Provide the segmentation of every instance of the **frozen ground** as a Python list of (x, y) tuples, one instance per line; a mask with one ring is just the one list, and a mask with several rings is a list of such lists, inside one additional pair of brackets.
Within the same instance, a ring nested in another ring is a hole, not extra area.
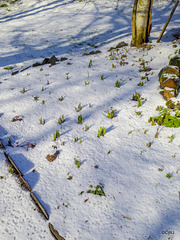
[[(157, 115), (156, 106), (165, 106), (165, 101), (159, 93), (158, 73), (162, 67), (168, 65), (168, 57), (172, 57), (179, 46), (173, 47), (174, 34), (180, 31), (179, 6), (174, 14), (161, 42), (157, 44), (156, 41), (174, 4), (170, 1), (154, 1), (150, 50), (130, 48), (131, 30), (130, 26), (133, 1), (109, 1), (53, 1), (23, 0), (21, 4), (16, 4), (5, 9), (1, 7), (0, 24), (1, 33), (0, 64), (0, 139), (6, 147), (6, 151), (13, 159), (49, 215), (49, 220), (45, 220), (43, 215), (39, 213), (27, 190), (22, 189), (17, 178), (8, 171), (8, 164), (1, 149), (0, 159), (0, 240), (22, 240), (54, 239), (47, 226), (50, 221), (60, 235), (67, 240), (143, 240), (147, 239), (162, 240), (169, 239), (180, 240), (180, 201), (179, 197), (180, 181), (178, 169), (180, 168), (180, 129), (160, 127), (158, 138), (154, 138), (158, 126), (152, 126), (148, 121), (149, 117)], [(31, 68), (12, 76), (12, 72), (22, 69), (53, 55), (58, 58), (67, 57), (66, 61), (60, 61), (55, 65), (48, 64)], [(123, 40), (128, 46), (120, 48), (111, 59), (107, 50), (115, 46)], [(145, 72), (139, 72), (142, 60), (146, 61), (146, 66), (152, 68), (147, 79), (141, 80)], [(105, 197), (86, 192), (98, 185), (103, 186)], [(139, 107), (132, 97), (136, 90), (141, 95), (143, 104)], [(52, 163), (45, 158), (49, 154), (54, 154), (57, 149), (60, 153)], [(107, 118), (107, 110), (115, 109), (116, 118)], [(106, 128), (105, 136), (96, 137), (101, 126)], [(101, 50), (99, 54), (82, 56), (85, 52)], [(122, 58), (129, 64), (120, 67), (121, 55), (127, 55)], [(61, 137), (54, 142), (53, 135), (58, 130)], [(64, 115), (65, 122), (60, 125), (57, 120)], [(84, 119), (82, 124), (77, 123), (80, 113)], [(11, 121), (15, 116), (22, 117), (22, 121)], [(79, 169), (75, 163), (75, 159), (82, 162)], [(120, 88), (114, 87), (117, 80), (121, 82)], [(45, 119), (45, 125), (40, 124), (39, 118)], [(76, 112), (76, 110), (80, 102), (82, 109)], [(169, 180), (165, 175), (169, 173), (173, 176)], [(136, 85), (141, 81), (145, 82), (143, 86)], [(7, 146), (10, 137), (12, 146)], [(35, 148), (26, 148), (34, 143)], [(89, 130), (85, 132), (85, 125), (89, 126)], [(169, 140), (173, 134), (173, 142)], [(26, 93), (21, 93), (24, 87)], [(151, 141), (151, 147), (146, 146)], [(92, 67), (88, 66), (92, 60)], [(13, 69), (7, 70), (10, 65)], [(63, 96), (63, 101), (58, 100)]]

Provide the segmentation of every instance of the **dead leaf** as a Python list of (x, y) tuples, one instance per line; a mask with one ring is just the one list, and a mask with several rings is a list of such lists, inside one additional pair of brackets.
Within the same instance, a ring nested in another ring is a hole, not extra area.
[(51, 162), (55, 160), (57, 157), (59, 153), (59, 151), (57, 151), (52, 155), (48, 154), (46, 158), (47, 160)]

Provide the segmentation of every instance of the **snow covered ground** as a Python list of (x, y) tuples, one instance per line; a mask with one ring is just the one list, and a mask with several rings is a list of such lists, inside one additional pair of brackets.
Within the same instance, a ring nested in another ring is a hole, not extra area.
[[(157, 44), (156, 41), (174, 5), (171, 1), (154, 1), (150, 50), (130, 47), (131, 37), (131, 18), (133, 1), (109, 1), (98, 0), (94, 1), (50, 0), (24, 0), (7, 8), (1, 8), (0, 23), (1, 34), (0, 46), (0, 139), (5, 146), (7, 152), (18, 166), (30, 186), (49, 215), (48, 221), (38, 211), (27, 190), (22, 189), (18, 179), (8, 171), (8, 165), (2, 149), (0, 152), (0, 240), (21, 239), (53, 239), (48, 227), (49, 221), (65, 240), (138, 240), (152, 239), (159, 240), (169, 239), (180, 240), (180, 235), (180, 172), (180, 132), (178, 128), (168, 128), (163, 126), (152, 126), (148, 121), (149, 117), (158, 115), (157, 106), (165, 106), (165, 101), (159, 93), (158, 72), (169, 63), (168, 57), (174, 56), (179, 44), (174, 49), (173, 34), (180, 32), (179, 6), (176, 10), (163, 37), (162, 42)], [(11, 76), (12, 72), (21, 70), (52, 55), (56, 56), (59, 60), (63, 57), (68, 60), (58, 62), (52, 66), (48, 64), (30, 68)], [(139, 72), (141, 60), (145, 60), (146, 67), (152, 68), (147, 78), (143, 79), (145, 72)], [(102, 188), (106, 196), (95, 195), (86, 191), (95, 189), (99, 184)], [(111, 54), (107, 50), (123, 41), (128, 44)], [(142, 106), (138, 107), (138, 102), (131, 100), (136, 91), (142, 95)], [(50, 162), (45, 158), (49, 154), (53, 154), (58, 150), (59, 154), (55, 160)], [(98, 138), (97, 133), (101, 126), (107, 129), (105, 135)], [(117, 116), (111, 119), (107, 117), (107, 110), (113, 110)], [(60, 138), (54, 142), (53, 137), (57, 130), (60, 134)], [(86, 53), (98, 50), (102, 52), (91, 56)], [(65, 122), (60, 125), (57, 120), (63, 115)], [(83, 123), (78, 125), (78, 115), (82, 115)], [(17, 115), (22, 121), (11, 121)], [(123, 66), (119, 65), (123, 58), (127, 64)], [(81, 162), (80, 168), (75, 164), (76, 160)], [(169, 180), (165, 175), (169, 173), (173, 176)], [(45, 124), (40, 124), (40, 118), (45, 119)], [(158, 139), (154, 137), (159, 127)], [(121, 83), (119, 88), (115, 86), (117, 81)], [(9, 137), (13, 146), (8, 146)], [(89, 130), (85, 132), (85, 125), (89, 126)], [(136, 85), (144, 81), (143, 86)], [(173, 142), (169, 140), (173, 134)], [(79, 103), (83, 109), (78, 109)], [(151, 146), (147, 146), (150, 141)]]

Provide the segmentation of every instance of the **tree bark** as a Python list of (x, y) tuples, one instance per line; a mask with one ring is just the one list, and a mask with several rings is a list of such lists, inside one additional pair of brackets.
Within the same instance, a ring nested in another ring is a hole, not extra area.
[(150, 33), (151, 27), (151, 20), (152, 6), (153, 0), (135, 0), (134, 2), (134, 6), (132, 16), (131, 26), (132, 32), (132, 37), (131, 46), (138, 46), (144, 43), (148, 42), (148, 37)]

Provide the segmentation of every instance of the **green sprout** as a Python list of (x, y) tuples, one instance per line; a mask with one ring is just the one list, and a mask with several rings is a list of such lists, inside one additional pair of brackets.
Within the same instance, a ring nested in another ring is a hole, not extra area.
[(75, 163), (76, 164), (79, 169), (81, 165), (81, 161), (79, 161), (75, 158), (74, 157)]
[(110, 113), (108, 109), (107, 112), (107, 117), (111, 119), (117, 116), (117, 115), (114, 114), (114, 110), (112, 109)]
[(35, 102), (36, 100), (37, 102), (39, 97), (35, 96), (34, 98)]
[(21, 92), (24, 94), (25, 92), (25, 88), (23, 88)]
[(99, 129), (98, 132), (97, 137), (100, 138), (100, 136), (104, 136), (106, 131), (106, 128), (100, 127), (100, 131)]
[(85, 131), (88, 131), (89, 129), (89, 127), (86, 123), (85, 127)]
[(137, 93), (135, 90), (135, 93), (133, 95), (132, 100), (137, 101), (138, 101), (139, 98), (140, 100), (140, 93)]
[(54, 141), (58, 140), (60, 136), (60, 135), (58, 130), (57, 129), (55, 134), (54, 132), (53, 139)]
[(173, 177), (174, 176), (170, 173), (167, 173), (166, 176), (169, 180), (172, 176)]
[(86, 87), (86, 85), (89, 85), (89, 82), (84, 81), (86, 82), (84, 82)]
[(121, 82), (117, 80), (115, 84), (116, 87), (119, 88), (120, 88), (121, 84)]
[(99, 185), (98, 185), (94, 187), (95, 189), (94, 190), (92, 189), (93, 187), (94, 186), (90, 185), (91, 189), (90, 189), (86, 192), (89, 193), (96, 195), (102, 196), (106, 196), (103, 190), (103, 186)]
[(82, 124), (83, 123), (83, 119), (82, 115), (79, 115), (78, 118), (78, 124)]
[(44, 125), (45, 123), (45, 119), (40, 118), (39, 120), (40, 124)]
[(60, 101), (64, 101), (62, 100), (64, 99), (62, 95), (61, 97), (57, 99)]
[(65, 122), (64, 115), (63, 115), (58, 119), (58, 123), (61, 124)]
[(90, 60), (89, 63), (88, 68), (91, 68), (92, 66), (92, 60)]

